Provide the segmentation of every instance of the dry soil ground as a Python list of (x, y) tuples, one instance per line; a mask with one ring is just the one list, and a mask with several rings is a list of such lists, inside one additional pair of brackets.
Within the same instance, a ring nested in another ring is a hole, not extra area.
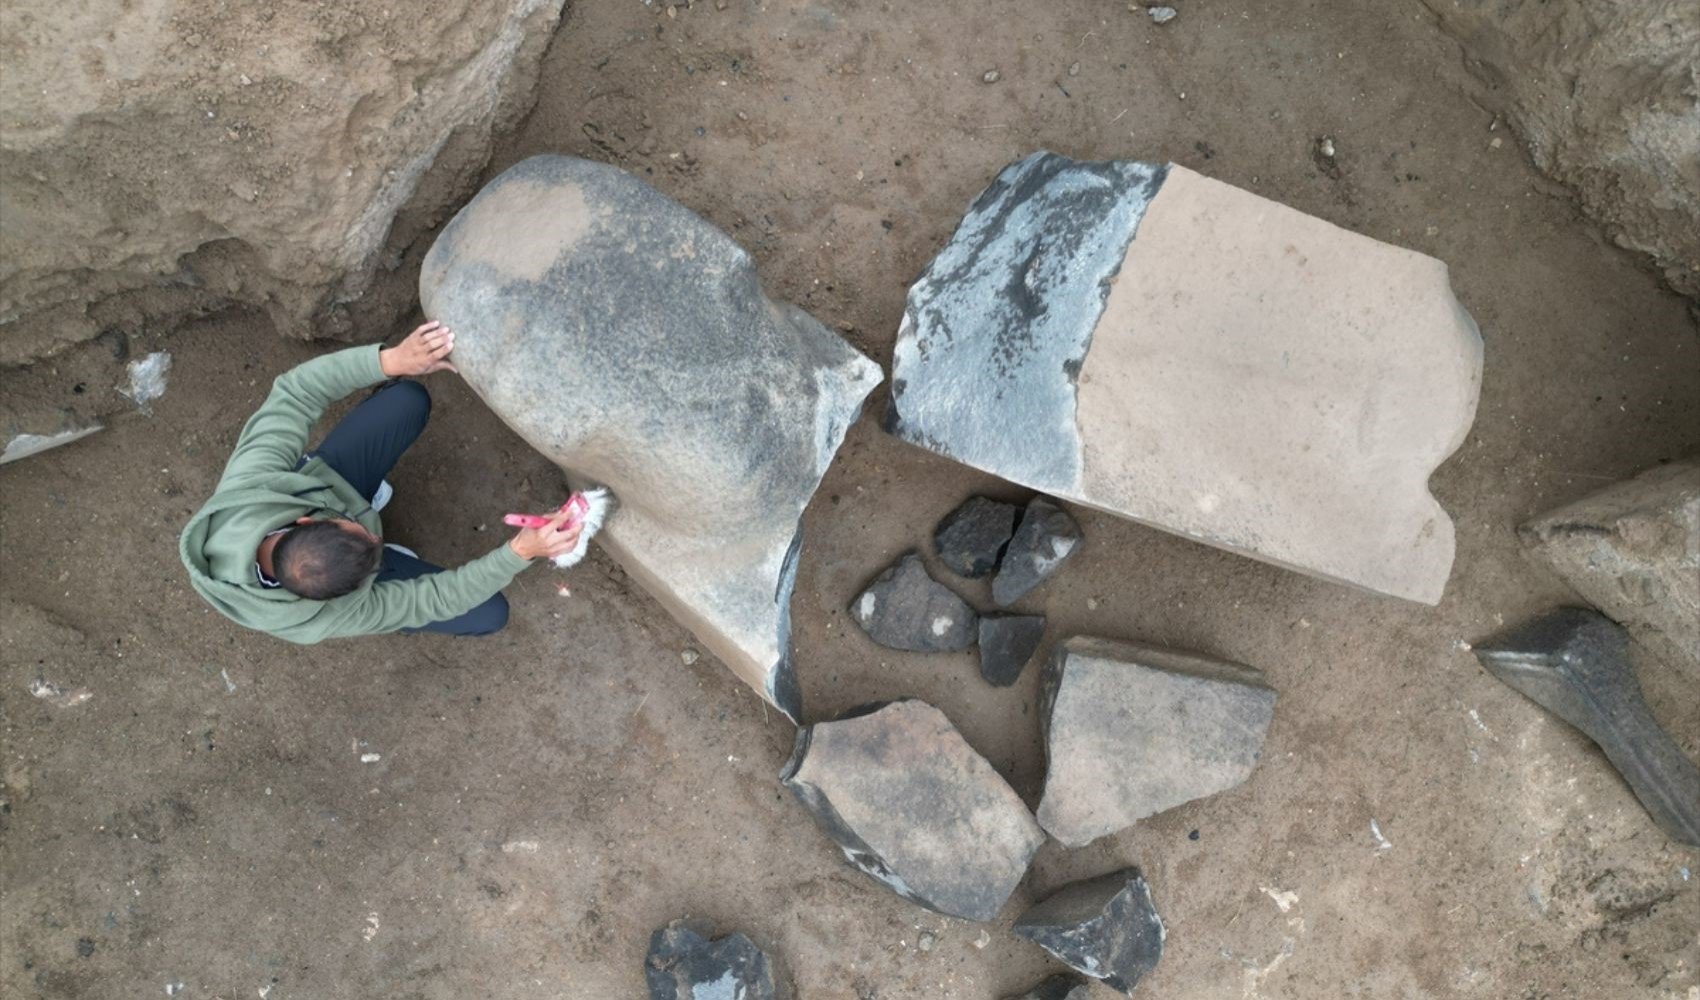
[[(756, 254), (771, 293), (799, 302), (885, 362), (910, 278), (946, 238), (969, 199), (1003, 163), (1041, 146), (1081, 157), (1169, 158), (1367, 234), (1442, 257), (1487, 340), (1485, 381), (1476, 429), (1432, 485), (1458, 522), (1459, 554), (1447, 597), (1436, 610), (1354, 592), (1087, 513), (1085, 551), (1033, 602), (1053, 615), (1053, 637), (1079, 631), (1181, 644), (1261, 666), (1282, 693), (1262, 764), (1248, 783), (1071, 854), (1049, 845), (998, 924), (979, 926), (920, 911), (850, 869), (775, 782), (794, 732), (710, 658), (682, 664), (691, 637), (600, 555), (572, 574), (570, 599), (538, 568), (514, 585), (511, 628), (488, 641), (385, 637), (300, 649), (236, 630), (198, 602), (177, 563), (174, 534), (213, 483), (238, 427), (278, 373), (322, 349), (279, 340), (245, 316), (151, 336), (177, 358), (170, 390), (151, 415), (0, 472), (0, 556), (4, 562), (3, 993), (9, 996), (251, 998), (625, 998), (643, 995), (639, 968), (650, 930), (683, 913), (744, 930), (786, 962), (803, 998), (987, 1000), (1029, 985), (1049, 964), (1005, 929), (1022, 906), (1067, 880), (1135, 862), (1147, 870), (1169, 930), (1166, 958), (1140, 991), (1151, 998), (1700, 997), (1700, 855), (1663, 839), (1595, 748), (1481, 671), (1462, 645), (1567, 595), (1519, 553), (1511, 528), (1533, 513), (1700, 446), (1700, 343), (1689, 307), (1599, 236), (1465, 97), (1459, 55), (1415, 2), (1246, 4), (1181, 0), (1179, 19), (1161, 28), (1107, 0), (919, 4), (699, 2), (670, 16), (638, 0), (576, 3), (547, 59), (539, 106), (494, 167), (546, 150), (618, 162), (723, 226)], [(810, 717), (910, 694), (938, 704), (1032, 803), (1041, 790), (1033, 671), (1009, 691), (982, 685), (972, 655), (899, 656), (866, 642), (842, 611), (859, 586), (969, 493), (1017, 491), (886, 439), (869, 418), (854, 430), (808, 516), (795, 643)], [(390, 534), (443, 562), (462, 561), (496, 541), (502, 510), (557, 499), (558, 477), (449, 376), (437, 376), (434, 423), (400, 471)], [(1700, 756), (1700, 698), (1670, 666), (1641, 664), (1652, 707), (1691, 755)], [(30, 696), (37, 677), (93, 696), (73, 706)], [(42, 364), (39, 388), (70, 393), (76, 371)], [(1320, 136), (1336, 142), (1338, 177), (1312, 156)]]

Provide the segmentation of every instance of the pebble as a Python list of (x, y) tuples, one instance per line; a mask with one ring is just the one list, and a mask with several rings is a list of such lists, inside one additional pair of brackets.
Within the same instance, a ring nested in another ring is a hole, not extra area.
[(1160, 25), (1168, 23), (1178, 16), (1178, 11), (1173, 7), (1167, 6), (1147, 7), (1147, 13), (1153, 22)]
[(680, 652), (680, 658), (684, 664), (689, 665), (694, 664), (699, 658), (699, 652), (693, 648), (686, 648)]
[(993, 69), (985, 72), (982, 77), (982, 81), (987, 84), (996, 83), (1001, 77), (1000, 71)]
[(1068, 70), (1068, 76), (1073, 77), (1078, 76), (1080, 69), (1080, 64), (1078, 61), (1071, 64)]
[(922, 931), (918, 938), (918, 949), (922, 952), (930, 952), (933, 948), (936, 942), (936, 937), (932, 932), (926, 931)]

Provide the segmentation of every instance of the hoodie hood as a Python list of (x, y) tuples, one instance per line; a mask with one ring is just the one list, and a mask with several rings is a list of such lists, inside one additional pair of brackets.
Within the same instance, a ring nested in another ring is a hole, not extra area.
[[(180, 555), (195, 589), (222, 614), (241, 625), (273, 633), (294, 629), (312, 620), (324, 609), (326, 602), (303, 599), (281, 588), (268, 588), (259, 583), (255, 567), (257, 550), (266, 535), (303, 517), (352, 519), (381, 537), (381, 524), (377, 515), (360, 495), (321, 460), (314, 458), (296, 472), (259, 474), (250, 482), (224, 485), (191, 519), (180, 537)], [(361, 585), (362, 590), (371, 586), (370, 578)]]

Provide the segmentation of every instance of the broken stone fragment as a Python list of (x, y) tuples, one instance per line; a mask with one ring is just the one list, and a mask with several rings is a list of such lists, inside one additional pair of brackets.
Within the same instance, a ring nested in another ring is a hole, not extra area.
[(711, 941), (681, 919), (653, 932), (644, 969), (650, 1000), (776, 1000), (776, 986), (768, 957), (743, 933), (734, 933)]
[(1443, 262), (1367, 238), (1171, 164), (1080, 162), (1041, 151), (1009, 166), (976, 198), (954, 235), (911, 288), (895, 347), (887, 430), (906, 441), (1036, 490), (1316, 576), (1431, 604), (1441, 597), (1455, 552), (1452, 522), (1427, 490), (1428, 477), (1467, 435), (1479, 395), (1482, 345), (1476, 326), (1455, 299)]
[(1057, 975), (1049, 977), (1021, 994), (1007, 997), (1003, 1000), (1089, 1000), (1089, 985), (1067, 976)]
[(1012, 928), (1013, 933), (1036, 943), (1072, 968), (1129, 995), (1139, 981), (1155, 967), (1162, 955), (1165, 928), (1151, 900), (1149, 888), (1138, 868), (1131, 868), (1069, 885), (1023, 913)]
[(851, 615), (875, 642), (892, 649), (925, 652), (954, 651), (964, 649), (974, 641), (978, 622), (978, 615), (951, 590), (931, 578), (918, 554), (911, 552), (876, 577), (850, 606)]
[(1078, 847), (1167, 809), (1232, 788), (1244, 781), (1256, 765), (1272, 717), (1276, 693), (1254, 668), (1193, 653), (1079, 636), (1062, 644), (1046, 666), (1041, 708), (1047, 759), (1045, 788), (1037, 816), (1042, 827), (1065, 846)]
[(1599, 745), (1660, 828), (1674, 841), (1700, 847), (1700, 768), (1687, 758), (1650, 712), (1630, 664), (1628, 635), (1623, 628), (1593, 610), (1559, 608), (1476, 645), (1474, 654), (1489, 672), (1578, 729)]
[(1533, 553), (1552, 567), (1580, 596), (1628, 628), (1635, 640), (1700, 682), (1700, 460), (1690, 459), (1654, 468), (1528, 522), (1518, 532)]
[(1035, 497), (1030, 501), (1008, 546), (992, 587), (994, 602), (1004, 606), (1012, 604), (1047, 580), (1077, 548), (1082, 538), (1077, 521), (1061, 507), (1044, 497)]
[(1045, 618), (1039, 615), (1017, 615), (991, 614), (980, 617), (978, 639), (981, 674), (986, 681), (996, 687), (1008, 687), (1015, 682), (1039, 645), (1044, 632)]
[(993, 920), (1024, 874), (1044, 835), (1020, 798), (996, 770), (964, 740), (941, 711), (917, 700), (900, 700), (839, 719), (802, 728), (781, 779), (853, 865), (907, 899), (943, 914), (981, 921)]
[(606, 485), (621, 505), (597, 539), (624, 568), (761, 696), (796, 721), (802, 705), (789, 651), (789, 608), (800, 548), (800, 517), (866, 396), (881, 378), (878, 367), (800, 309), (764, 297), (750, 256), (723, 232), (636, 178), (614, 167), (565, 156), (537, 156), (518, 163), (493, 180), (445, 227), (422, 264), (419, 293), (425, 314), (457, 331), (454, 361), (469, 385), (521, 437), (566, 471), (573, 486)]
[(1013, 533), (1020, 510), (1017, 506), (981, 497), (972, 497), (953, 512), (937, 527), (935, 534), (935, 548), (943, 564), (953, 572), (966, 578), (977, 579), (989, 576), (997, 569)]

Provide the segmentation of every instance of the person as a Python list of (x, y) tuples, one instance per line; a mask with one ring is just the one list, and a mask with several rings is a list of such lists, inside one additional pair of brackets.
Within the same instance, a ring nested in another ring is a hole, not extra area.
[[(436, 322), (427, 322), (393, 348), (355, 347), (310, 360), (277, 378), (265, 402), (244, 426), (212, 496), (188, 523), (180, 538), (180, 554), (196, 591), (217, 610), (238, 624), (296, 643), (399, 631), (483, 635), (500, 630), (508, 619), (508, 605), (499, 592), (534, 560), (572, 551), (580, 532), (558, 511), (543, 527), (524, 529), (487, 554), (451, 571), (428, 563), (401, 546), (384, 543), (379, 512), (393, 492), (385, 477), (424, 428), (432, 404), (423, 385), (403, 377), (451, 371), (454, 331)], [(311, 428), (332, 402), (374, 383), (378, 387), (330, 431), (316, 450), (304, 454)]]

